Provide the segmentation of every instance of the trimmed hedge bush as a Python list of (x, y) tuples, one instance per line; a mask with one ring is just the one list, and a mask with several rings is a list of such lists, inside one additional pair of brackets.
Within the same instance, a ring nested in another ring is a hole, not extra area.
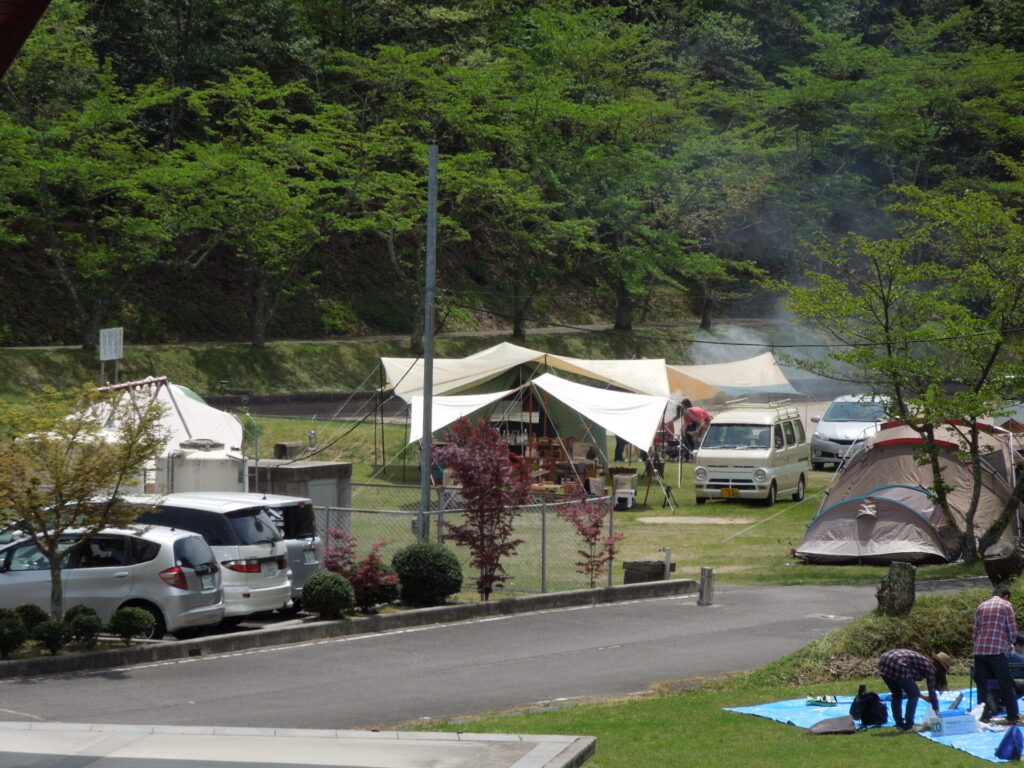
[(29, 634), (20, 615), (14, 609), (0, 609), (0, 658), (7, 659), (29, 638)]
[(48, 619), (37, 624), (31, 632), (32, 639), (38, 641), (54, 655), (59, 654), (63, 647), (69, 643), (72, 638), (72, 631), (70, 626), (61, 621)]
[(93, 648), (103, 627), (102, 621), (97, 611), (91, 607), (79, 604), (71, 607), (65, 614), (64, 620), (71, 630), (73, 640), (89, 649)]
[(325, 619), (338, 619), (355, 608), (355, 597), (352, 585), (345, 577), (331, 571), (321, 570), (314, 574), (304, 583), (302, 595), (302, 602), (304, 610), (317, 614)]
[(147, 636), (153, 629), (155, 622), (154, 616), (142, 608), (129, 606), (118, 609), (111, 618), (109, 629), (111, 633), (117, 635), (124, 642), (125, 646), (129, 646), (133, 637), (140, 636)]
[(463, 578), (462, 569), (455, 554), (451, 549), (439, 544), (430, 542), (419, 542), (406, 547), (397, 552), (392, 559), (392, 567), (399, 576), (402, 602), (415, 606), (430, 606), (444, 604), (450, 596), (461, 591)]
[(50, 619), (49, 613), (45, 610), (34, 604), (23, 604), (13, 609), (18, 613), (24, 624), (27, 631), (31, 633), (37, 625)]

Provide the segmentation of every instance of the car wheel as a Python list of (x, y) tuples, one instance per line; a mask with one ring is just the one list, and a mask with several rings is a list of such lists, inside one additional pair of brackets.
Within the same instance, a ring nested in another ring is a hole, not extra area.
[(160, 609), (153, 605), (148, 603), (130, 603), (125, 606), (136, 607), (144, 610), (152, 616), (154, 620), (153, 626), (151, 632), (147, 635), (143, 636), (144, 639), (160, 640), (166, 635), (166, 623)]
[(773, 480), (769, 488), (768, 494), (763, 501), (763, 505), (769, 507), (773, 506), (776, 500), (777, 490), (775, 482)]
[(706, 503), (708, 498), (704, 497), (696, 497), (695, 500), (697, 505), (702, 505)]
[(824, 463), (812, 462), (812, 470), (819, 471), (823, 471), (825, 466)]
[(796, 492), (793, 494), (792, 499), (795, 502), (799, 502), (803, 500), (805, 495), (805, 479), (803, 475), (801, 475), (798, 484)]

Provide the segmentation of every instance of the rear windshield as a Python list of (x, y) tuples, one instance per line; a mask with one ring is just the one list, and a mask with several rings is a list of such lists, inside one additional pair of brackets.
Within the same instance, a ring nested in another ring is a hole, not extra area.
[(263, 508), (254, 507), (229, 513), (226, 516), (240, 544), (251, 544), (270, 543), (283, 540), (275, 523)]
[(176, 563), (183, 567), (195, 568), (200, 565), (216, 562), (215, 557), (203, 538), (196, 536), (191, 536), (184, 538), (174, 541), (174, 555)]
[(316, 532), (313, 505), (304, 503), (280, 507), (269, 507), (265, 508), (268, 515), (273, 519), (284, 538), (289, 539), (308, 538), (316, 536)]

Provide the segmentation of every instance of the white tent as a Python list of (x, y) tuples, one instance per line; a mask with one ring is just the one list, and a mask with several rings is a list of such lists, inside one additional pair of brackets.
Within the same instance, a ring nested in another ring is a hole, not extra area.
[[(663, 396), (634, 394), (593, 387), (565, 380), (551, 374), (543, 374), (524, 386), (534, 386), (563, 403), (574, 411), (637, 446), (646, 448), (652, 445), (669, 398)], [(463, 417), (478, 412), (518, 391), (521, 388), (483, 395), (443, 396), (432, 398), (431, 423), (433, 429), (439, 429)], [(422, 420), (424, 401), (423, 395), (413, 395), (410, 444), (422, 437)]]
[[(161, 426), (169, 435), (167, 451), (175, 450), (184, 442), (202, 440), (212, 443), (220, 443), (229, 451), (238, 451), (242, 449), (243, 427), (236, 416), (208, 405), (196, 394), (185, 387), (170, 383), (166, 377), (151, 377), (146, 379), (105, 387), (104, 391), (114, 391), (143, 405), (156, 401), (165, 406)], [(117, 425), (108, 421), (106, 428), (115, 429)]]
[[(442, 358), (434, 360), (432, 395), (460, 393), (487, 383), (522, 364), (555, 369), (597, 380), (629, 392), (668, 397), (670, 389), (664, 360), (586, 360), (546, 353), (507, 343), (502, 343), (464, 358)], [(420, 358), (385, 358), (381, 359), (386, 381), (385, 388), (394, 390), (397, 395), (408, 402), (415, 396), (423, 394), (424, 361)]]

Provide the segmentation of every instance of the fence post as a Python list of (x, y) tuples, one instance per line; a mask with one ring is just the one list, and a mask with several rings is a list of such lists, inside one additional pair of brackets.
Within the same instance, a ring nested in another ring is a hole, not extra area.
[[(614, 558), (611, 558), (608, 563), (607, 576), (607, 586), (611, 587), (613, 583)], [(609, 529), (608, 533), (609, 537), (614, 536), (614, 505), (612, 505), (609, 515)]]
[(541, 578), (540, 589), (541, 593), (547, 593), (546, 578), (546, 561), (547, 557), (546, 534), (547, 512), (547, 504), (546, 502), (541, 505)]

